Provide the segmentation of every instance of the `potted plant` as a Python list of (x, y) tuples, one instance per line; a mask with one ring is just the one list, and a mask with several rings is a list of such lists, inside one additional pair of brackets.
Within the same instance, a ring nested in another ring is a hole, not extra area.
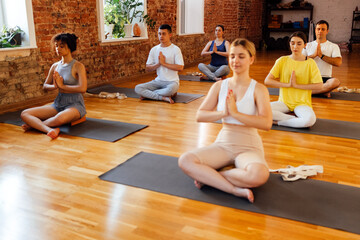
[(125, 20), (120, 1), (118, 0), (106, 0), (104, 7), (104, 15), (105, 29), (106, 35), (108, 38), (112, 38), (113, 36), (116, 38), (124, 37), (124, 26)]
[(139, 18), (143, 15), (143, 11), (138, 9), (138, 7), (143, 6), (143, 3), (138, 0), (122, 0), (120, 4), (121, 4), (122, 11), (126, 22), (124, 26), (125, 33), (125, 37), (131, 37), (132, 25), (133, 22), (135, 18)]
[(11, 28), (10, 28), (3, 26), (3, 27), (0, 34), (0, 48), (16, 47), (21, 46), (22, 42), (22, 34), (25, 32), (18, 26)]
[[(106, 24), (115, 24), (113, 34), (116, 37), (131, 37), (132, 27), (133, 22), (137, 17), (139, 20), (139, 26), (146, 22), (152, 29), (155, 25), (157, 23), (148, 16), (149, 15), (144, 15), (144, 11), (139, 8), (143, 6), (143, 2), (139, 0), (106, 0), (104, 8), (104, 19)], [(139, 36), (138, 30), (133, 32), (138, 34), (133, 35)], [(144, 26), (143, 29), (141, 32), (144, 32)]]

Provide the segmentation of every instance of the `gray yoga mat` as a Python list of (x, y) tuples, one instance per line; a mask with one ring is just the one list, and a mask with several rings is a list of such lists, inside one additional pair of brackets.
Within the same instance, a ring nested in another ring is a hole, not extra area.
[(192, 179), (187, 176), (179, 169), (176, 157), (166, 156), (143, 152), (140, 152), (120, 165), (105, 173), (99, 176), (100, 179), (163, 193), (223, 206), (284, 218), (351, 232), (360, 234), (360, 189), (355, 187), (309, 179), (292, 182), (284, 182), (279, 175), (271, 174), (269, 181), (264, 185), (258, 188), (254, 188), (253, 191), (256, 201), (252, 204), (245, 199), (237, 197), (207, 186), (205, 186), (200, 190), (195, 187)]
[[(341, 100), (356, 101), (360, 101), (360, 94), (358, 93), (351, 93), (335, 92), (331, 92), (331, 97), (329, 98), (325, 97), (325, 96), (320, 94), (312, 95), (313, 98), (319, 98), (330, 99)], [(279, 95), (279, 89), (277, 88), (268, 88), (270, 96), (271, 95)]]
[[(123, 93), (128, 97), (133, 98), (139, 98), (140, 96), (136, 93), (134, 89), (128, 88), (117, 87), (111, 84), (107, 84), (98, 87), (92, 88), (87, 90), (88, 93), (97, 94), (101, 92), (108, 92), (112, 93), (116, 92)], [(205, 95), (198, 94), (178, 93), (174, 100), (177, 103), (188, 103), (197, 99)]]
[[(317, 119), (315, 124), (309, 128), (295, 128), (273, 125), (271, 129), (273, 130), (286, 131), (303, 133), (319, 135), (338, 137), (344, 138), (355, 139), (360, 140), (360, 123), (344, 121), (324, 119)], [(223, 123), (219, 120), (213, 123)]]
[(281, 126), (273, 125), (272, 130), (288, 131), (293, 132), (297, 132), (311, 134), (329, 136), (345, 138), (354, 139), (360, 140), (360, 123), (344, 121), (324, 119), (317, 119), (315, 124), (309, 128), (293, 128)]
[[(115, 121), (105, 120), (101, 119), (87, 118), (86, 121), (81, 123), (74, 126), (66, 125), (60, 126), (60, 131), (65, 134), (69, 135), (111, 142), (114, 142), (140, 130), (147, 127), (147, 125), (134, 124)], [(20, 117), (21, 110), (0, 115), (0, 122), (21, 126), (23, 122)]]
[(186, 75), (179, 75), (179, 79), (181, 80), (190, 81), (207, 82), (215, 82), (214, 80), (206, 79), (207, 80), (202, 80), (201, 81), (200, 76)]

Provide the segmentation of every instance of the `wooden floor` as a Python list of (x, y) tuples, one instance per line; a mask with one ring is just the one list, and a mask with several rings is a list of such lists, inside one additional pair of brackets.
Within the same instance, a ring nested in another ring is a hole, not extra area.
[[(220, 129), (221, 124), (195, 123), (195, 113), (203, 98), (187, 104), (180, 103), (172, 105), (162, 102), (146, 101), (130, 98), (123, 100), (108, 100), (92, 98), (85, 98), (89, 117), (149, 125), (149, 127), (114, 143), (64, 135), (53, 141), (45, 135), (35, 132), (24, 133), (20, 127), (0, 123), (0, 239), (8, 240), (41, 239), (197, 239), (360, 239), (359, 235), (309, 224), (195, 201), (104, 181), (97, 177), (141, 151), (178, 157), (183, 152), (212, 143)], [(319, 164), (324, 166), (324, 173), (319, 175), (315, 179), (360, 187), (360, 141), (341, 138), (277, 131), (259, 131), (264, 143), (266, 158), (271, 168), (280, 168), (288, 165)], [(320, 99), (313, 99), (313, 106), (318, 118), (322, 118), (360, 122), (360, 102)], [(343, 65), (339, 68), (334, 68), (334, 76), (340, 78), (344, 86), (359, 87), (360, 55), (343, 53)], [(277, 58), (285, 53), (279, 52), (261, 52), (251, 70), (251, 76), (261, 83)], [(206, 94), (212, 83), (181, 81), (180, 92)], [(140, 80), (117, 85), (123, 87), (133, 87), (139, 83), (151, 80), (149, 76)], [(185, 69), (182, 73), (198, 71), (196, 67)], [(278, 99), (272, 95), (271, 100)]]

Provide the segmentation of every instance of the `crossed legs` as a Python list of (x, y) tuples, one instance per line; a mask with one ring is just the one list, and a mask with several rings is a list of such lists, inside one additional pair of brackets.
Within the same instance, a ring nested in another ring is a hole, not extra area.
[(205, 184), (237, 196), (246, 198), (251, 202), (255, 201), (252, 191), (248, 188), (257, 187), (265, 183), (269, 176), (268, 168), (264, 164), (256, 162), (247, 164), (244, 169), (242, 166), (241, 161), (246, 158), (255, 158), (259, 157), (258, 153), (250, 152), (246, 152), (238, 155), (235, 160), (235, 163), (236, 168), (228, 170), (220, 171), (216, 170), (234, 163), (234, 162), (224, 149), (213, 144), (213, 145), (196, 150), (192, 152), (187, 152), (180, 156), (179, 161), (179, 167), (188, 175), (195, 180), (195, 186), (200, 188)]
[(316, 116), (312, 108), (308, 106), (304, 105), (297, 106), (294, 110), (295, 116), (288, 114), (290, 111), (288, 107), (283, 102), (279, 101), (274, 101), (276, 102), (271, 102), (271, 105), (273, 116), (274, 123), (280, 126), (284, 126), (296, 128), (303, 128), (310, 127), (314, 125), (316, 121)]
[(55, 127), (57, 127), (67, 123), (71, 122), (80, 118), (80, 112), (75, 108), (69, 108), (63, 111), (59, 112), (53, 107), (49, 105), (37, 107), (24, 110), (21, 114), (21, 118), (26, 123), (21, 127), (26, 131), (33, 128), (45, 133), (50, 137), (54, 139), (59, 135), (60, 129)]
[(224, 65), (216, 67), (209, 64), (207, 65), (203, 63), (200, 63), (198, 66), (199, 70), (203, 73), (211, 80), (217, 81), (222, 79), (220, 78), (223, 76), (229, 75), (228, 74), (230, 73), (230, 69), (228, 65)]
[(328, 97), (330, 97), (330, 92), (335, 89), (339, 87), (340, 86), (340, 82), (339, 79), (335, 78), (330, 78), (324, 83), (322, 89), (320, 90), (314, 90), (313, 89), (312, 94), (324, 94)]
[(168, 102), (172, 104), (174, 101), (173, 99), (176, 95), (179, 85), (177, 82), (171, 81), (161, 81), (157, 80), (157, 81), (154, 80), (149, 82), (141, 84), (136, 85), (135, 90), (135, 91), (139, 96), (140, 94), (140, 99), (149, 98), (149, 99), (160, 100)]

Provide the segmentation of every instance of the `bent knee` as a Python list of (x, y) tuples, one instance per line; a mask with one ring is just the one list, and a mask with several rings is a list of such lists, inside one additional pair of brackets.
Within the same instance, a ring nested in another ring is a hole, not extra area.
[(30, 115), (31, 115), (30, 112), (30, 110), (28, 109), (26, 109), (22, 111), (20, 115), (21, 119), (23, 119)]
[(248, 166), (248, 170), (250, 174), (249, 180), (249, 185), (250, 183), (251, 187), (258, 187), (266, 183), (270, 175), (268, 168), (263, 164), (257, 163), (256, 163)]
[(306, 119), (304, 119), (303, 127), (305, 128), (310, 127), (314, 125), (316, 121), (316, 117), (310, 117)]
[(190, 168), (192, 164), (199, 162), (196, 156), (192, 153), (191, 153), (188, 152), (181, 155), (178, 160), (178, 165), (181, 169), (185, 171)]
[(140, 85), (136, 85), (134, 91), (135, 89), (135, 91), (138, 95), (142, 90), (142, 86)]
[(336, 78), (333, 78), (333, 87), (336, 88), (340, 86), (340, 80)]

